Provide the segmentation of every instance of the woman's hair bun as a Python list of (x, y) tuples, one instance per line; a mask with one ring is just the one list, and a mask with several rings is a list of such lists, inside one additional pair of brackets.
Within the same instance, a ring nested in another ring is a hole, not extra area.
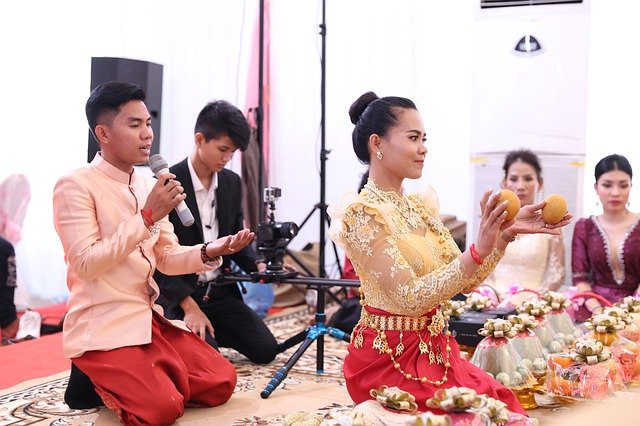
[(358, 120), (362, 114), (371, 102), (375, 101), (379, 97), (372, 91), (368, 91), (362, 95), (353, 103), (349, 109), (349, 113), (350, 119), (353, 124), (356, 124)]

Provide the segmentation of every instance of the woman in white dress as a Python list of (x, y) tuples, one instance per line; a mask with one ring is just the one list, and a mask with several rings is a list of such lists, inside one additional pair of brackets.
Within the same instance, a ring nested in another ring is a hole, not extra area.
[[(558, 235), (540, 234), (518, 234), (515, 241), (508, 245), (503, 258), (484, 282), (496, 290), (502, 302), (507, 297), (514, 306), (526, 298), (536, 294), (529, 292), (520, 293), (516, 296), (510, 295), (519, 289), (525, 289), (542, 292), (549, 290), (556, 290), (563, 284), (565, 277), (565, 256), (563, 238), (562, 234)], [(542, 170), (538, 156), (527, 148), (509, 152), (506, 156), (503, 167), (505, 174), (502, 183), (503, 188), (513, 191), (519, 198), (522, 206), (536, 203), (543, 188)]]

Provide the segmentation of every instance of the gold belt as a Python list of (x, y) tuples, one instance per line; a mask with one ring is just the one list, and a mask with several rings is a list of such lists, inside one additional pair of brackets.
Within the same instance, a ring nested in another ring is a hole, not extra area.
[(399, 316), (387, 316), (377, 315), (367, 312), (361, 317), (361, 323), (366, 326), (379, 331), (391, 330), (392, 331), (418, 331), (425, 330), (431, 321), (431, 318), (422, 316), (421, 317)]

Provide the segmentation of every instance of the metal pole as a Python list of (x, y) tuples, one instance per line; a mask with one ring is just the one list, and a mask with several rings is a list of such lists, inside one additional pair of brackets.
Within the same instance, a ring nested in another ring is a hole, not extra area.
[(264, 220), (264, 197), (263, 192), (264, 180), (263, 176), (264, 172), (263, 122), (263, 89), (264, 47), (264, 0), (259, 0), (259, 59), (258, 82), (258, 105), (256, 111), (257, 141), (259, 148), (258, 192), (260, 196), (258, 223)]

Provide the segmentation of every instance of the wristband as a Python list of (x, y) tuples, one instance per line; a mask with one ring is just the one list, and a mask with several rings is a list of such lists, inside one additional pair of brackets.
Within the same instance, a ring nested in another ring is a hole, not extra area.
[(216, 256), (212, 257), (209, 256), (206, 251), (206, 247), (212, 242), (210, 241), (206, 242), (205, 242), (201, 248), (201, 258), (204, 264), (205, 263), (214, 262), (220, 258), (220, 256)]
[(152, 208), (147, 211), (141, 208), (140, 213), (143, 218), (143, 222), (147, 228), (149, 232), (152, 237), (156, 235), (160, 230), (160, 223), (155, 223), (152, 218)]
[(147, 211), (141, 208), (140, 213), (144, 219), (146, 227), (151, 227), (155, 223), (152, 217), (152, 208)]
[(473, 259), (478, 265), (482, 265), (484, 262), (484, 261), (479, 255), (475, 247), (475, 244), (471, 244), (470, 248), (469, 246), (470, 253)]

